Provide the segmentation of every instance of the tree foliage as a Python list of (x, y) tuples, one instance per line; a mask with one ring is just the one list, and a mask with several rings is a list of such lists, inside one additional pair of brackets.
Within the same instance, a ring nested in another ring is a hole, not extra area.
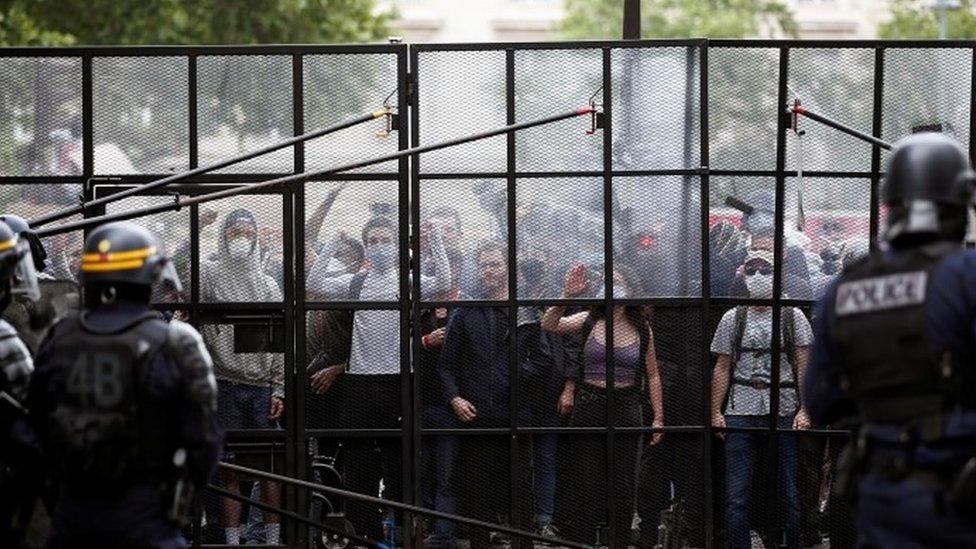
[[(720, 38), (742, 38), (777, 32), (793, 37), (796, 33), (796, 24), (789, 9), (779, 0), (652, 0), (643, 2), (641, 17), (642, 38), (680, 38), (697, 37)], [(580, 39), (619, 38), (622, 30), (623, 0), (566, 0), (567, 15), (563, 22), (563, 32), (567, 38)]]
[(249, 0), (245, 3), (231, 0), (7, 0), (6, 8), (0, 9), (0, 45), (48, 45), (81, 44), (85, 45), (186, 44), (323, 43), (361, 42), (379, 40), (386, 36), (390, 13), (377, 13), (373, 0)]
[[(932, 7), (932, 2), (915, 0), (895, 0), (892, 6), (890, 20), (880, 25), (878, 29), (879, 38), (890, 39), (935, 39), (939, 37), (939, 12)], [(948, 11), (946, 15), (947, 23), (947, 39), (976, 39), (976, 0), (961, 0), (959, 9)]]

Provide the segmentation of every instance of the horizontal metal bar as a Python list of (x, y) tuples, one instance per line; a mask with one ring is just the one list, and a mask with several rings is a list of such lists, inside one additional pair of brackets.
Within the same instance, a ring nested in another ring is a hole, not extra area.
[(350, 534), (328, 525), (318, 522), (303, 515), (266, 504), (260, 501), (251, 499), (212, 484), (208, 484), (205, 488), (210, 491), (225, 497), (249, 504), (259, 509), (290, 518), (298, 521), (307, 525), (315, 527), (327, 532), (365, 544), (371, 547), (386, 547), (386, 545), (355, 534)]
[[(354, 429), (324, 428), (320, 429), (306, 428), (304, 435), (307, 438), (399, 438), (403, 436), (403, 429)], [(306, 425), (309, 423), (306, 418)]]
[(49, 184), (55, 183), (64, 184), (84, 184), (85, 180), (84, 177), (55, 175), (49, 176), (31, 176), (9, 175), (0, 175), (0, 184), (22, 184), (26, 185)]
[[(516, 298), (511, 301), (517, 306), (537, 306), (544, 307), (553, 306), (576, 307), (603, 307), (609, 304), (628, 305), (652, 305), (666, 307), (696, 306), (701, 304), (703, 297), (655, 297), (649, 296), (623, 299), (605, 298), (589, 298), (579, 299), (557, 298), (538, 298), (528, 299)], [(441, 300), (419, 301), (420, 308), (434, 308), (438, 307), (451, 308), (463, 308), (508, 307), (509, 300), (496, 301), (490, 300), (464, 300), (448, 301)]]
[(54, 47), (0, 47), (0, 57), (81, 57), (86, 56), (107, 57), (158, 56), (186, 56), (191, 55), (204, 56), (241, 55), (284, 55), (375, 54), (380, 53), (395, 54), (407, 48), (405, 44), (376, 43), (368, 44), (324, 45), (320, 44), (292, 44), (270, 45), (265, 44), (245, 45), (166, 45), (132, 46), (97, 45)]
[(306, 302), (305, 307), (306, 311), (350, 310), (398, 310), (403, 305), (399, 302), (381, 301), (372, 302), (370, 301), (344, 301), (322, 302), (316, 301), (314, 302)]
[(411, 44), (410, 47), (418, 53), (429, 52), (458, 51), (535, 50), (567, 50), (616, 48), (623, 49), (658, 47), (697, 47), (707, 44), (709, 40), (702, 38), (689, 38), (687, 39), (648, 39), (623, 41), (619, 40), (586, 40), (539, 42), (499, 42)]
[(976, 42), (969, 40), (835, 40), (827, 39), (821, 40), (805, 39), (709, 39), (708, 44), (709, 48), (777, 48), (781, 47), (794, 48), (876, 48), (881, 47), (894, 49), (899, 48), (973, 48)]
[(553, 545), (563, 546), (578, 549), (594, 549), (591, 546), (558, 538), (548, 538), (529, 531), (525, 531), (499, 524), (491, 523), (416, 506), (357, 493), (333, 487), (275, 474), (224, 462), (220, 462), (219, 467), (271, 480), (306, 488), (315, 491), (395, 509), (416, 514), (449, 520), (454, 522), (505, 533), (512, 535)]

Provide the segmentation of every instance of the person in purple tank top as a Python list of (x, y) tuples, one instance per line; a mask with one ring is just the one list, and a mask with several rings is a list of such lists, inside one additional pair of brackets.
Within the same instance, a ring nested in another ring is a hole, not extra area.
[[(600, 427), (609, 424), (607, 401), (612, 391), (616, 427), (640, 427), (643, 423), (642, 407), (649, 401), (653, 410), (653, 428), (658, 429), (664, 426), (662, 387), (657, 364), (652, 331), (642, 306), (614, 305), (612, 315), (612, 344), (608, 343), (606, 311), (602, 306), (567, 316), (563, 306), (549, 307), (542, 318), (542, 329), (558, 334), (584, 333), (584, 343), (579, 375), (566, 381), (558, 406), (559, 414), (572, 417), (572, 425), (579, 427)], [(580, 469), (577, 473), (580, 507), (573, 534), (595, 541), (594, 533), (604, 519), (605, 507), (597, 495), (613, 488), (617, 507), (614, 519), (616, 535), (615, 546), (624, 547), (631, 545), (636, 483), (636, 466), (640, 453), (641, 433), (615, 433), (614, 440), (616, 458), (612, 480), (606, 478), (606, 440), (604, 435), (574, 437), (573, 441), (575, 461)], [(571, 268), (566, 278), (564, 293), (567, 298), (579, 297), (588, 290), (588, 278), (585, 264), (577, 264)], [(636, 280), (624, 267), (616, 267), (613, 276), (613, 296), (619, 300), (636, 294)], [(664, 433), (655, 430), (648, 442), (653, 445), (661, 441)]]

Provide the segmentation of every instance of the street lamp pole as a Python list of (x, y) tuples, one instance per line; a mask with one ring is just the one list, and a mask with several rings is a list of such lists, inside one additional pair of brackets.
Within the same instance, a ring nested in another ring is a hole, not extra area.
[(945, 40), (948, 36), (948, 10), (956, 10), (961, 8), (961, 2), (958, 0), (935, 0), (934, 8), (938, 11), (939, 23), (939, 40)]

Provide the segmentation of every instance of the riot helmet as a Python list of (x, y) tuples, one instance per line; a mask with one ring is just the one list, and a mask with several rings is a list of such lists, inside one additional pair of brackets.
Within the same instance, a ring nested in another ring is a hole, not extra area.
[(882, 193), (883, 201), (888, 207), (888, 228), (884, 238), (894, 247), (903, 247), (917, 241), (942, 239), (962, 241), (966, 231), (967, 209), (971, 203), (974, 174), (970, 167), (967, 153), (956, 141), (940, 133), (921, 133), (909, 136), (897, 142), (888, 160)]
[(27, 221), (23, 218), (19, 216), (11, 214), (0, 214), (0, 221), (9, 226), (12, 231), (29, 244), (34, 267), (36, 272), (42, 272), (46, 265), (45, 261), (47, 257), (46, 252), (39, 238), (31, 229)]
[(142, 226), (129, 222), (115, 222), (102, 225), (92, 231), (85, 243), (80, 270), (80, 282), (103, 303), (113, 301), (121, 294), (128, 293), (148, 302), (151, 288), (155, 283), (168, 283), (177, 291), (181, 291), (182, 287), (172, 263), (166, 255), (162, 245), (154, 235)]
[(40, 299), (40, 292), (29, 243), (23, 239), (6, 223), (0, 222), (0, 289), (0, 308), (5, 308), (14, 297), (22, 297), (32, 301)]

